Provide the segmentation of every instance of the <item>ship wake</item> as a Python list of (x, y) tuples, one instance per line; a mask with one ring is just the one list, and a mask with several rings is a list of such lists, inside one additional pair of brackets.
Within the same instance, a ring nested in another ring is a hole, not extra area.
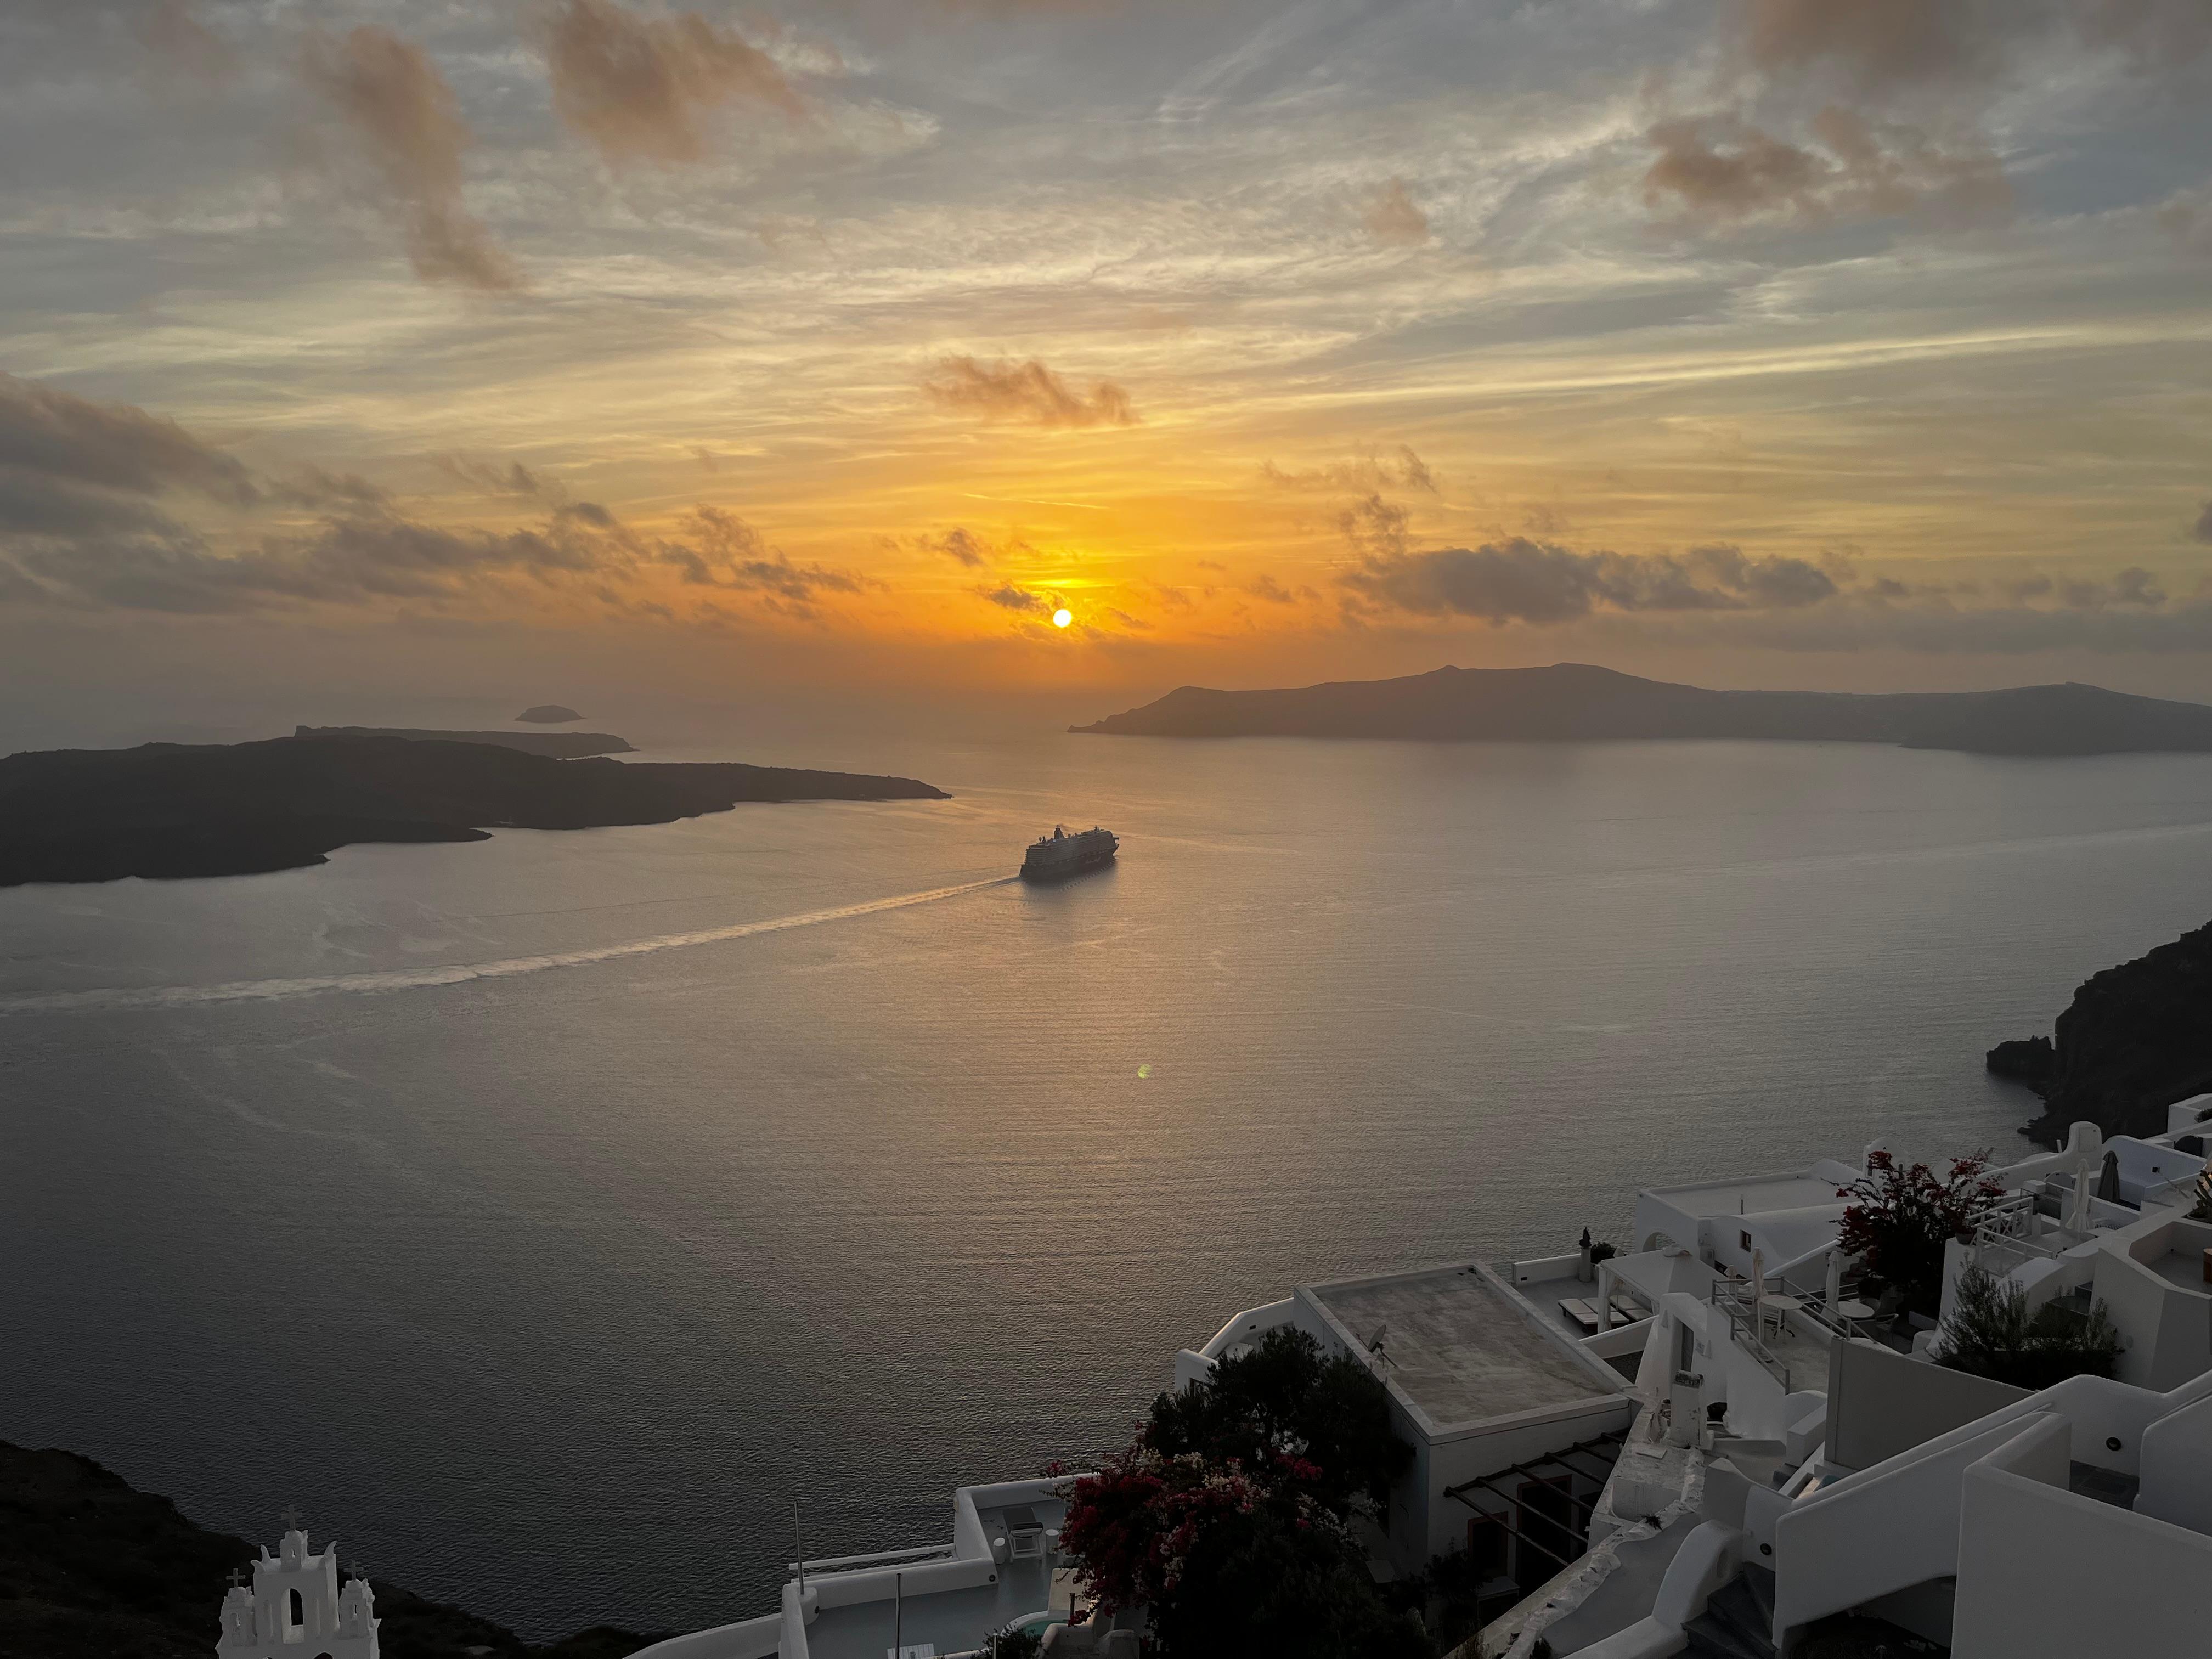
[(770, 919), (573, 950), (481, 962), (327, 975), (264, 979), (196, 986), (98, 988), (0, 997), (0, 1014), (178, 1008), (222, 1003), (273, 1000), (332, 994), (402, 991), (520, 976), (556, 969), (582, 966), (830, 923), (930, 903), (1011, 884), (1019, 878), (1007, 876)]

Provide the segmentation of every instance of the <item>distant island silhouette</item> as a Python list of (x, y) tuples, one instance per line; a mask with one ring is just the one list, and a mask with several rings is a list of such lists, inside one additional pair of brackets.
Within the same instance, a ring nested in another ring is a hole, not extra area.
[(527, 708), (515, 717), (518, 721), (546, 724), (564, 724), (581, 720), (583, 716), (576, 711), (560, 704), (541, 704)]
[(1465, 670), (1448, 666), (1415, 677), (1240, 692), (1185, 686), (1139, 708), (1069, 730), (1085, 733), (1194, 738), (1273, 736), (1363, 738), (1569, 741), (1711, 738), (1859, 742), (1997, 755), (2051, 757), (2154, 751), (2212, 752), (2212, 707), (2134, 696), (2073, 683), (1977, 692), (1858, 693), (1717, 690), (1650, 680), (1585, 664), (1559, 664), (1539, 668)]
[(555, 758), (568, 758), (635, 752), (635, 746), (621, 737), (605, 733), (573, 732), (569, 733), (454, 731), (428, 729), (345, 726), (317, 727), (302, 725), (295, 727), (295, 738), (378, 737), (410, 740), (457, 742), (491, 744)]
[(0, 887), (33, 882), (98, 882), (132, 876), (173, 878), (253, 873), (321, 864), (331, 850), (354, 843), (483, 841), (494, 828), (564, 830), (667, 823), (750, 802), (950, 799), (944, 791), (910, 779), (726, 763), (634, 763), (599, 757), (567, 760), (521, 752), (509, 744), (389, 737), (316, 735), (225, 745), (153, 744), (125, 750), (60, 750), (18, 754), (0, 761)]

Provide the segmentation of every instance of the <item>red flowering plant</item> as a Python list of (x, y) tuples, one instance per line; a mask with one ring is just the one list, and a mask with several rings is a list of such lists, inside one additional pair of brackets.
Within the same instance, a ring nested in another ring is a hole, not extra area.
[(1386, 1390), (1366, 1366), (1346, 1355), (1325, 1359), (1311, 1337), (1286, 1328), (1217, 1364), (1208, 1382), (1158, 1399), (1131, 1443), (1068, 1486), (1061, 1546), (1102, 1614), (1145, 1608), (1155, 1647), (1168, 1655), (1266, 1651), (1275, 1659), (1395, 1659), (1428, 1652), (1418, 1628), (1378, 1595), (1351, 1516), (1376, 1502), (1411, 1459), (1411, 1449), (1391, 1432)]
[(1990, 1155), (1985, 1152), (1954, 1160), (1947, 1176), (1938, 1177), (1926, 1163), (1901, 1167), (1891, 1152), (1878, 1149), (1869, 1153), (1866, 1174), (1838, 1194), (1857, 1200), (1844, 1211), (1838, 1241), (1844, 1252), (1863, 1259), (1870, 1275), (1900, 1291), (1905, 1310), (1933, 1316), (1940, 1308), (1945, 1246), (1951, 1240), (1970, 1237), (1975, 1214), (2006, 1190), (1990, 1173)]

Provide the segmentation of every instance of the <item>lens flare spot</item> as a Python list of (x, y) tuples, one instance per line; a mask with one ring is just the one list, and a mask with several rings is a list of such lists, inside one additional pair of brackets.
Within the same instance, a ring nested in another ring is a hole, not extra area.
[(1139, 1079), (1149, 1079), (1152, 1074), (1153, 1068), (1152, 1065), (1148, 1063), (1139, 1066), (1137, 1069), (1137, 1075)]
[(1057, 628), (1065, 629), (1072, 623), (1073, 618), (1072, 611), (1065, 607), (1054, 610), (1052, 618), (1054, 625)]

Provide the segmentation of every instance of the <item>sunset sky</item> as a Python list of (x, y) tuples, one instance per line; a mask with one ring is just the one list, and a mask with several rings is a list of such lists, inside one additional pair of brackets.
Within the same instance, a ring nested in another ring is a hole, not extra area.
[(0, 25), (0, 685), (13, 697), (122, 684), (155, 698), (303, 675), (429, 693), (642, 684), (703, 697), (765, 685), (1111, 692), (1105, 711), (1188, 681), (1236, 686), (1577, 658), (1711, 684), (1932, 687), (2072, 677), (2212, 701), (2212, 5), (2192, 0), (775, 0), (754, 4), (534, 0), (14, 0)]

